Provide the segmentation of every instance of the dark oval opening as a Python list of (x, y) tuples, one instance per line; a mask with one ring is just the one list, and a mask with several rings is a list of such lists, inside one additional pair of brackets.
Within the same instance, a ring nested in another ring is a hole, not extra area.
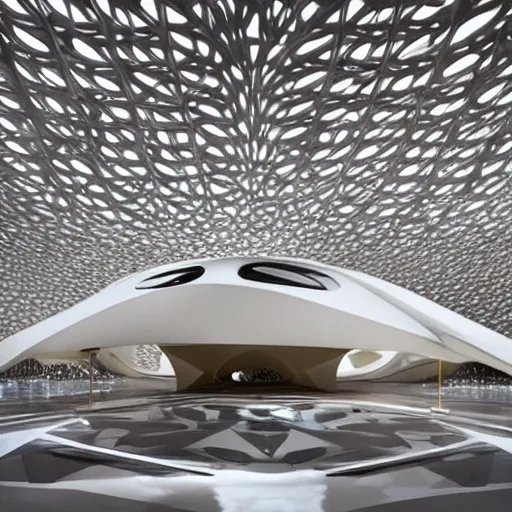
[(285, 263), (271, 262), (260, 262), (243, 265), (239, 270), (238, 275), (243, 279), (253, 281), (280, 285), (297, 287), (321, 291), (333, 290), (339, 288), (339, 284), (329, 276), (321, 272), (309, 268)]
[(192, 282), (200, 277), (205, 273), (205, 269), (201, 266), (193, 266), (184, 268), (172, 270), (158, 274), (144, 280), (135, 287), (139, 290), (167, 288)]

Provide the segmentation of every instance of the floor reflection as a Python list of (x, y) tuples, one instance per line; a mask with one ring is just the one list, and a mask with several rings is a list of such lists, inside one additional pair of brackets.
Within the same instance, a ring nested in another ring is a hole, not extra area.
[[(278, 511), (319, 512), (362, 510), (375, 506), (375, 512), (393, 510), (385, 507), (407, 503), (407, 510), (476, 510), (486, 503), (489, 510), (508, 510), (512, 492), (512, 429), (483, 422), (486, 409), (472, 408), (480, 422), (459, 415), (435, 416), (381, 400), (373, 393), (374, 404), (347, 394), (308, 396), (217, 396), (150, 393), (146, 387), (144, 399), (122, 399), (105, 402), (93, 410), (82, 407), (57, 414), (10, 415), (0, 418), (0, 493), (4, 510), (86, 512), (95, 507), (102, 511), (145, 512), (181, 511), (266, 512)], [(111, 396), (122, 397), (129, 393), (126, 385), (107, 389)], [(75, 386), (75, 396), (63, 397), (68, 404), (84, 398), (80, 386)], [(46, 389), (65, 394), (66, 386)], [(34, 396), (44, 396), (36, 386)]]

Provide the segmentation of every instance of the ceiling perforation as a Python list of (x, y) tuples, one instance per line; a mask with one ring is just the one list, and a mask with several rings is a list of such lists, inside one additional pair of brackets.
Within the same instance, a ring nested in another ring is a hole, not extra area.
[(409, 288), (509, 336), (512, 332), (510, 313), (497, 306), (512, 287), (510, 268), (512, 249), (511, 142), (509, 124), (512, 106), (510, 34), (511, 13), (506, 0), (479, 2), (342, 1), (156, 0), (125, 2), (102, 0), (4, 0), (0, 73), (0, 213), (0, 339), (66, 308), (128, 273), (172, 261), (205, 256), (268, 254), (303, 257), (362, 270)]

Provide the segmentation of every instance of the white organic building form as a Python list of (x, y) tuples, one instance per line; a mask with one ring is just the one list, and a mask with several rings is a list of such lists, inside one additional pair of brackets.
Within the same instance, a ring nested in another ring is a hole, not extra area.
[[(362, 273), (302, 260), (266, 258), (227, 258), (184, 262), (164, 266), (128, 276), (86, 300), (54, 316), (5, 339), (0, 346), (0, 369), (4, 369), (23, 359), (62, 352), (76, 354), (95, 348), (110, 349), (146, 344), (159, 346), (169, 358), (176, 373), (178, 389), (207, 386), (224, 380), (236, 371), (269, 369), (283, 381), (310, 388), (330, 389), (334, 387), (339, 363), (347, 352), (354, 349), (365, 351), (391, 351), (459, 364), (468, 361), (479, 361), (512, 375), (512, 341), (507, 338), (411, 292), (382, 280)], [(379, 377), (386, 365), (374, 369)], [(129, 360), (128, 355), (120, 353), (120, 360)], [(398, 373), (399, 364), (387, 374)], [(415, 367), (414, 357), (406, 366)]]

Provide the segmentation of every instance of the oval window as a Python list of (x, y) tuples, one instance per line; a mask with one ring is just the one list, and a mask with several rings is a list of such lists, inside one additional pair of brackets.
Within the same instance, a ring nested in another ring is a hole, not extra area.
[(291, 286), (322, 291), (333, 290), (339, 288), (339, 284), (329, 276), (321, 272), (309, 268), (285, 263), (269, 262), (256, 263), (246, 264), (239, 269), (238, 275), (243, 279), (253, 281), (286, 286)]

